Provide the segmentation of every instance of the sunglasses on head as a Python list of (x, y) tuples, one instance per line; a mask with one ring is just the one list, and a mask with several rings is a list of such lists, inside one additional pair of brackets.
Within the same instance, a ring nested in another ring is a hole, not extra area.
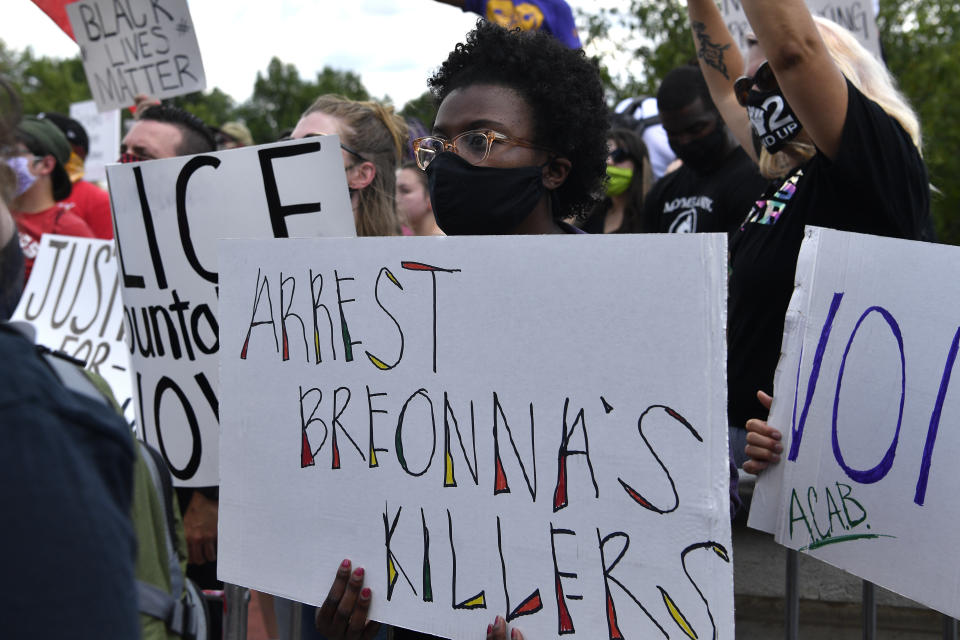
[(734, 90), (738, 103), (742, 106), (746, 106), (750, 90), (755, 86), (761, 91), (765, 92), (772, 91), (778, 88), (778, 81), (767, 61), (764, 61), (757, 69), (753, 76), (743, 76), (737, 79), (734, 84)]
[(630, 156), (628, 152), (620, 148), (616, 148), (608, 153), (608, 157), (613, 163), (617, 164), (625, 161), (630, 159)]

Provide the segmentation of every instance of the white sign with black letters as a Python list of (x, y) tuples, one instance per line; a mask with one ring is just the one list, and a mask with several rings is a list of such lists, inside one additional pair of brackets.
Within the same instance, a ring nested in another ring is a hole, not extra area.
[(270, 145), (138, 163), (109, 165), (107, 173), (115, 221), (125, 321), (130, 335), (137, 415), (146, 440), (162, 452), (179, 486), (209, 486), (218, 484), (218, 272), (216, 240), (223, 237), (255, 237), (354, 236), (355, 230), (338, 137), (325, 136)]
[(134, 414), (131, 398), (129, 350), (124, 342), (123, 309), (119, 291), (116, 250), (113, 241), (44, 234), (40, 242), (40, 248), (21, 299), (12, 319), (29, 322), (36, 330), (36, 343), (63, 352), (83, 362), (85, 367), (103, 377), (110, 386), (117, 401), (124, 410), (125, 416), (132, 422)]
[(79, 46), (89, 86), (99, 109), (104, 112), (133, 105), (135, 96), (142, 94), (163, 98), (200, 91), (207, 87), (197, 38), (186, 0), (81, 0), (67, 5), (66, 9), (74, 35)]

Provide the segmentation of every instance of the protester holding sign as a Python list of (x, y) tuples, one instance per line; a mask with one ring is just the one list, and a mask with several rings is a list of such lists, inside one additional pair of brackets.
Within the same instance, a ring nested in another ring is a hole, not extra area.
[[(489, 22), (481, 22), (451, 54), (428, 83), (440, 104), (432, 135), (414, 140), (417, 164), (427, 172), (431, 201), (440, 228), (449, 235), (579, 233), (563, 219), (582, 213), (594, 205), (606, 172), (606, 133), (608, 117), (597, 67), (580, 52), (567, 49), (543, 32), (511, 32)], [(350, 637), (372, 638), (380, 624), (366, 620), (372, 592), (363, 586), (363, 568), (352, 569), (349, 560), (344, 560), (324, 605), (317, 609), (316, 627), (329, 638)], [(487, 638), (506, 638), (506, 624), (500, 617), (488, 627)], [(395, 629), (395, 638), (424, 637), (406, 630)], [(512, 640), (522, 640), (522, 634), (514, 628)]]
[[(826, 20), (812, 17), (803, 0), (784, 0), (774, 3), (745, 0), (741, 3), (757, 36), (749, 41), (746, 66), (713, 0), (689, 0), (688, 8), (699, 60), (713, 98), (729, 128), (766, 177), (777, 180), (748, 213), (732, 241), (728, 338), (729, 424), (740, 428), (748, 419), (767, 415), (767, 407), (757, 401), (757, 390), (771, 392), (783, 334), (785, 312), (794, 287), (796, 261), (805, 224), (903, 238), (924, 239), (929, 225), (929, 185), (920, 147), (920, 127), (914, 112), (896, 89), (888, 71), (844, 29)], [(734, 72), (745, 67), (746, 76), (734, 81)]]
[[(214, 139), (204, 122), (190, 113), (170, 105), (149, 104), (138, 114), (136, 122), (122, 141), (120, 162), (124, 163), (212, 152), (216, 149)], [(181, 508), (189, 555), (188, 576), (204, 589), (222, 588), (216, 577), (216, 556), (218, 500), (218, 487), (210, 486), (194, 489), (177, 487), (177, 497)], [(212, 635), (219, 634), (222, 613), (219, 607), (211, 605), (209, 609)]]
[(322, 95), (304, 113), (290, 136), (292, 140), (319, 135), (337, 135), (340, 139), (351, 203), (354, 213), (357, 235), (361, 237), (399, 235), (400, 231), (396, 214), (394, 196), (396, 181), (395, 173), (403, 150), (407, 134), (407, 124), (388, 107), (372, 101), (354, 101), (337, 95)]

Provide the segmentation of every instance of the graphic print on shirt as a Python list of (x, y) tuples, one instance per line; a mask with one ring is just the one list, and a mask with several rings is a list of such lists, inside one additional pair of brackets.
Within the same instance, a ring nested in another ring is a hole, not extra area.
[(487, 19), (507, 29), (518, 28), (525, 31), (540, 29), (544, 20), (544, 16), (541, 10), (534, 4), (524, 2), (514, 5), (513, 0), (489, 0), (487, 7)]
[(802, 169), (798, 169), (795, 174), (788, 178), (770, 198), (756, 201), (741, 227), (741, 231), (747, 224), (754, 223), (765, 225), (771, 225), (775, 224), (796, 192), (798, 184), (803, 175)]
[(697, 211), (694, 207), (680, 213), (671, 224), (669, 230), (670, 233), (692, 233), (696, 232), (697, 226)]
[(678, 211), (669, 226), (669, 233), (693, 233), (699, 231), (698, 222), (701, 213), (708, 215), (704, 220), (709, 220), (713, 210), (714, 201), (711, 197), (704, 195), (675, 198), (664, 205), (663, 210), (664, 214), (673, 214)]

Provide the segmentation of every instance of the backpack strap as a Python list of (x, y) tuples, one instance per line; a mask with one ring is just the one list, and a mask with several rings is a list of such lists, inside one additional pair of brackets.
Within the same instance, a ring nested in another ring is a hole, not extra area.
[(165, 544), (168, 556), (168, 567), (170, 576), (171, 590), (167, 592), (151, 584), (138, 580), (137, 589), (140, 612), (155, 618), (164, 620), (169, 630), (176, 634), (186, 637), (195, 636), (197, 622), (195, 616), (191, 616), (184, 599), (180, 597), (184, 590), (184, 578), (174, 544), (176, 538), (174, 520), (172, 509), (172, 480), (159, 452), (138, 440), (142, 457), (157, 491), (162, 497), (164, 506)]

